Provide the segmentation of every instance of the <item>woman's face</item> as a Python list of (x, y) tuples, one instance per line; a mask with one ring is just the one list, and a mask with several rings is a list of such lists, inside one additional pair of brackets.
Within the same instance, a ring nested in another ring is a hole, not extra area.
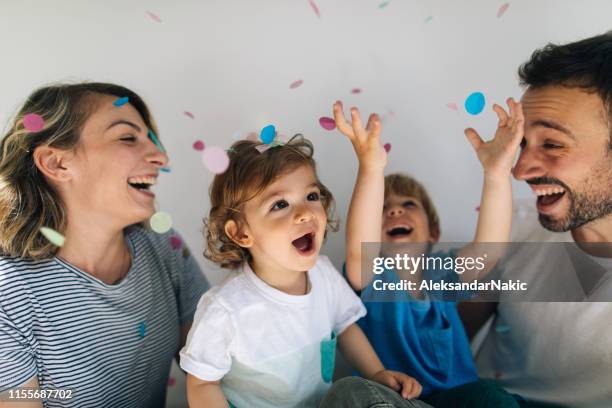
[(70, 180), (64, 188), (66, 203), (70, 215), (75, 211), (83, 216), (79, 222), (103, 222), (109, 226), (123, 227), (149, 219), (154, 212), (154, 194), (149, 188), (156, 183), (160, 168), (166, 165), (168, 161), (167, 155), (159, 149), (149, 136), (149, 130), (137, 110), (128, 103), (119, 107), (112, 105), (117, 96), (103, 95), (97, 98), (96, 108), (84, 124), (74, 156), (70, 161)]

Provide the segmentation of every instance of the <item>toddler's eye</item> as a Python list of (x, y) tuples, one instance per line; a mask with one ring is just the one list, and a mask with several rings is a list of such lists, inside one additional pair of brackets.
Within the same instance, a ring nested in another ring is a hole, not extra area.
[(287, 201), (285, 200), (277, 200), (273, 205), (271, 209), (271, 211), (275, 211), (286, 208), (288, 205)]
[(320, 197), (319, 193), (315, 192), (311, 192), (307, 197), (309, 201), (318, 201)]

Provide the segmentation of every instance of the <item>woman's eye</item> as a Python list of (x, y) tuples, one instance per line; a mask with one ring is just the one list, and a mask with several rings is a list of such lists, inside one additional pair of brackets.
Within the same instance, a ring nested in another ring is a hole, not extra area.
[(319, 193), (315, 192), (311, 192), (307, 197), (309, 201), (318, 201), (320, 197)]
[(137, 140), (135, 136), (131, 135), (129, 136), (124, 136), (120, 138), (120, 140), (130, 142), (135, 142)]
[(286, 208), (288, 205), (287, 201), (285, 200), (280, 200), (275, 202), (271, 209), (273, 211), (275, 211)]

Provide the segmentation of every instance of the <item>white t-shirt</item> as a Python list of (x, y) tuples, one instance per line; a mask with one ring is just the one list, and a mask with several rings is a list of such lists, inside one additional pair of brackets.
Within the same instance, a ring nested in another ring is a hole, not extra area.
[(329, 388), (334, 361), (335, 339), (332, 333), (339, 334), (367, 313), (363, 305), (327, 257), (322, 255), (308, 274), (310, 291), (302, 296), (289, 295), (270, 286), (256, 276), (246, 263), (221, 284), (208, 291), (200, 300), (186, 344), (180, 354), (180, 365), (187, 372), (205, 381), (214, 381), (222, 379), (221, 386), (228, 401), (238, 408), (255, 407), (312, 407), (317, 405)]
[[(498, 306), (498, 313), (476, 357), (476, 361), (480, 376), (486, 378), (497, 378), (501, 385), (509, 391), (530, 399), (581, 408), (609, 408), (612, 404), (612, 305), (609, 301), (612, 290), (612, 259), (591, 257), (582, 251), (583, 257), (602, 266), (607, 273), (590, 293), (579, 292), (582, 286), (576, 284), (568, 285), (568, 279), (576, 277), (566, 273), (569, 259), (557, 256), (559, 252), (551, 245), (542, 245), (542, 250), (534, 252), (533, 256), (521, 257), (532, 265), (541, 265), (537, 272), (540, 276), (533, 282), (541, 284), (540, 289), (549, 293), (553, 290), (563, 291), (566, 296), (572, 296), (567, 291), (571, 288), (576, 289), (576, 299), (586, 296), (587, 302), (506, 302), (502, 299)], [(570, 233), (553, 233), (540, 226), (536, 212), (523, 210), (522, 219), (513, 234), (515, 242), (574, 242)], [(517, 265), (504, 273), (508, 277), (530, 280), (526, 273), (533, 273), (534, 268)], [(548, 252), (555, 250), (555, 257)], [(609, 302), (597, 302), (604, 299)]]

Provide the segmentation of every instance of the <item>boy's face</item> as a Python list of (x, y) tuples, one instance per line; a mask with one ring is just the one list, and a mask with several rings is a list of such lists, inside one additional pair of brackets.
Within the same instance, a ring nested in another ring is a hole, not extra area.
[(421, 202), (416, 198), (409, 196), (398, 195), (394, 193), (389, 193), (385, 199), (383, 210), (383, 219), (381, 235), (381, 243), (432, 243), (437, 241), (437, 237), (433, 235), (429, 227), (429, 222), (427, 214)]
[(281, 176), (256, 197), (246, 203), (244, 211), (247, 223), (244, 227), (243, 233), (247, 238), (243, 246), (249, 249), (254, 261), (254, 267), (265, 268), (266, 272), (307, 271), (314, 266), (323, 241), (327, 220), (327, 215), (322, 203), (316, 177), (312, 167), (305, 165)]

